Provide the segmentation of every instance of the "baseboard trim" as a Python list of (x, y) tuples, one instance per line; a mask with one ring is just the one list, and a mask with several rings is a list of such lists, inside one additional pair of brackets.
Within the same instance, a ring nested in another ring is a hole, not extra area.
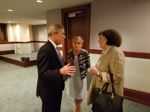
[(13, 50), (6, 50), (4, 51), (0, 51), (0, 55), (10, 54), (14, 54), (16, 52)]
[(124, 88), (124, 97), (129, 100), (135, 101), (135, 102), (149, 106), (150, 106), (150, 93), (142, 92), (144, 91), (135, 90), (127, 88)]
[(9, 63), (13, 64), (24, 67), (32, 66), (37, 64), (37, 61), (35, 60), (28, 61), (24, 62), (25, 61), (20, 61), (12, 59), (6, 57), (0, 56), (0, 59)]

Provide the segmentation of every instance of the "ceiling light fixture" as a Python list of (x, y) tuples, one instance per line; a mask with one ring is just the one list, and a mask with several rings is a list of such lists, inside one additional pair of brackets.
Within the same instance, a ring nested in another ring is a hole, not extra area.
[(12, 9), (8, 9), (9, 12), (13, 12), (13, 10)]
[(36, 2), (40, 3), (44, 2), (41, 0), (36, 0)]

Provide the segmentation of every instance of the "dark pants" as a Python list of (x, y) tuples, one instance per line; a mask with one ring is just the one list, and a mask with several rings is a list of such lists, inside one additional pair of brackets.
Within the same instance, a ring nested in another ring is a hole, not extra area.
[(53, 100), (49, 101), (42, 101), (42, 112), (60, 112), (61, 107), (62, 93), (57, 93), (54, 97), (50, 98)]

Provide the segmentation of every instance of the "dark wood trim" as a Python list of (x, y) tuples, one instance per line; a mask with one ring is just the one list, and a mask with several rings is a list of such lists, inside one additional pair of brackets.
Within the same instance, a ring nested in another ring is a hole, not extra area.
[(29, 42), (38, 43), (46, 43), (48, 41), (31, 41)]
[(142, 91), (136, 90), (125, 88), (124, 89), (124, 96), (125, 98), (139, 103), (150, 106), (150, 93), (147, 93)]
[(6, 50), (4, 51), (0, 51), (0, 55), (9, 54), (14, 54), (16, 52), (13, 50)]
[(4, 41), (0, 41), (0, 44), (20, 44), (31, 43), (31, 41), (22, 42), (20, 41), (16, 41), (10, 42)]
[(14, 42), (2, 41), (0, 41), (0, 44), (13, 44)]
[[(150, 53), (140, 52), (128, 51), (124, 51), (125, 56), (127, 57), (140, 58), (146, 59), (150, 59)], [(89, 49), (89, 52), (95, 54), (101, 54), (102, 50), (94, 49)]]
[(27, 61), (25, 62), (12, 59), (6, 57), (0, 56), (0, 59), (9, 63), (14, 64), (19, 66), (26, 67), (36, 65), (37, 61), (35, 60)]
[(128, 57), (139, 58), (150, 59), (150, 53), (140, 52), (136, 52), (128, 51), (124, 51), (125, 56)]
[(102, 50), (94, 49), (89, 49), (89, 53), (96, 54), (101, 54)]
[(8, 41), (7, 30), (7, 24), (1, 23), (0, 24), (0, 41)]
[(46, 43), (48, 41), (28, 41), (24, 42), (18, 41), (20, 42), (16, 41), (18, 42), (15, 41), (11, 42), (4, 41), (0, 41), (0, 44), (19, 44), (32, 43)]
[(21, 44), (32, 43), (29, 41), (23, 42), (19, 41), (21, 42), (12, 42), (15, 44)]

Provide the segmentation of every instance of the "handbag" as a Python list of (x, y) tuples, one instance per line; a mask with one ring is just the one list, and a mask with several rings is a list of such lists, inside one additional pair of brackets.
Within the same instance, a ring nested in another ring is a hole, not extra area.
[(114, 75), (110, 73), (110, 76), (112, 88), (112, 92), (107, 92), (108, 85), (111, 83), (105, 83), (102, 88), (103, 89), (96, 88), (93, 90), (93, 94), (92, 99), (93, 100), (92, 104), (92, 108), (93, 112), (123, 112), (123, 106), (122, 108), (123, 102), (123, 97), (116, 94), (115, 95), (115, 91), (113, 83), (113, 76), (111, 75)]

